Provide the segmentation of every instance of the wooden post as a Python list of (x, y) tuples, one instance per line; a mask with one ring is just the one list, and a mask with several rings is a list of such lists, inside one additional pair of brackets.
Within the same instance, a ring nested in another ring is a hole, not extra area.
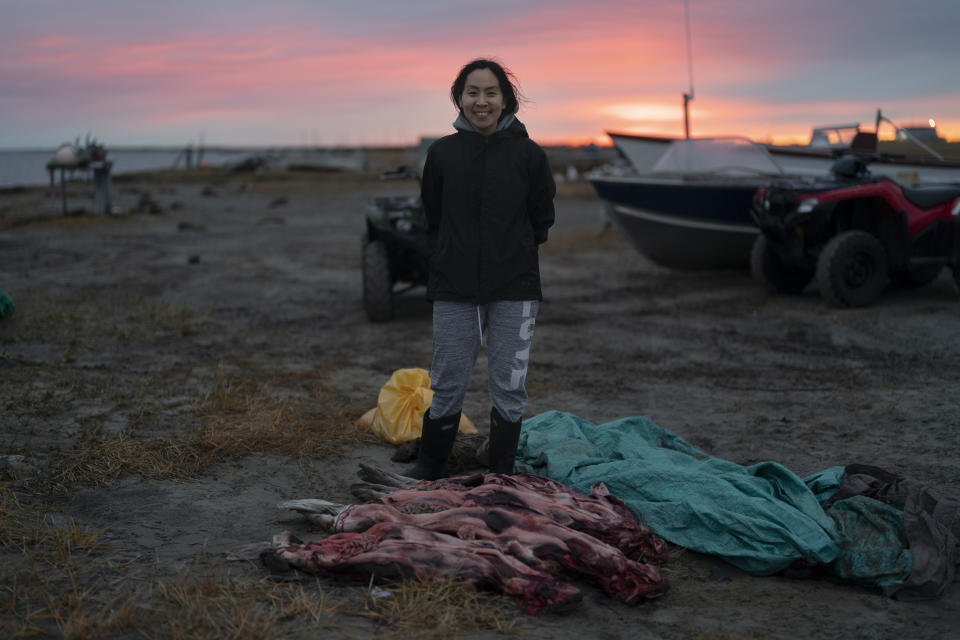
[(93, 172), (94, 194), (94, 213), (101, 215), (110, 213), (111, 207), (111, 179), (110, 175), (112, 162), (102, 161), (90, 163)]
[(67, 213), (67, 207), (66, 188), (65, 175), (66, 169), (61, 166), (60, 171), (62, 213), (65, 216)]

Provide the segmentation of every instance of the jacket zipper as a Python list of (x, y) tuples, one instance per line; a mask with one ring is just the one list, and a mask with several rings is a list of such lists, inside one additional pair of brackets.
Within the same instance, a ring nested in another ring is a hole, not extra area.
[(476, 299), (478, 306), (483, 297), (482, 284), (481, 269), (483, 261), (483, 255), (482, 220), (486, 171), (487, 167), (489, 137), (484, 135), (483, 140), (481, 167), (481, 173), (479, 183), (479, 191), (478, 195), (479, 199), (475, 221), (475, 225), (477, 244), (477, 259), (476, 272), (477, 282)]

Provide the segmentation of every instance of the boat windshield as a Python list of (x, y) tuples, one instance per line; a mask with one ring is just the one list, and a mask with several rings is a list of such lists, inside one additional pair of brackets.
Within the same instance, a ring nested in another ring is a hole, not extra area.
[(746, 138), (727, 137), (723, 138), (705, 138), (677, 140), (673, 141), (651, 169), (651, 173), (666, 174), (718, 174), (736, 176), (751, 176), (759, 174), (782, 175), (783, 171), (772, 158), (766, 148)]

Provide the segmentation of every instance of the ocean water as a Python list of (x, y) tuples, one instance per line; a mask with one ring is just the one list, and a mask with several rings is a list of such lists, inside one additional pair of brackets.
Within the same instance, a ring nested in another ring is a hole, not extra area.
[[(45, 166), (55, 151), (51, 150), (0, 150), (0, 188), (43, 185), (49, 184), (49, 175)], [(181, 149), (108, 149), (107, 159), (113, 162), (112, 171), (114, 175), (141, 171), (170, 169), (178, 162), (180, 167), (184, 167), (184, 160)], [(228, 166), (236, 164), (254, 155), (261, 155), (264, 150), (238, 149), (234, 150), (208, 149), (203, 152), (203, 162), (210, 166)], [(193, 158), (196, 163), (197, 153), (194, 149)]]

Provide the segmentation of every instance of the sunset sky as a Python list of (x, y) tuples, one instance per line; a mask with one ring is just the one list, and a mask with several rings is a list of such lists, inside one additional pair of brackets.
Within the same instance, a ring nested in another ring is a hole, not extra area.
[(0, 148), (44, 148), (90, 134), (109, 146), (203, 143), (208, 145), (414, 145), (420, 137), (447, 133), (456, 114), (447, 93), (459, 67), (474, 57), (496, 56), (515, 73), (528, 100), (518, 116), (541, 143), (609, 143), (604, 130), (682, 135), (682, 93), (689, 90), (691, 66), (695, 99), (690, 106), (693, 135), (741, 134), (762, 140), (806, 142), (813, 126), (857, 122), (871, 128), (878, 108), (901, 126), (934, 120), (942, 136), (960, 140), (960, 2), (945, 0), (689, 0), (692, 65), (688, 65), (683, 0), (488, 0), (481, 2), (418, 0), (221, 0), (109, 1), (0, 0)]

